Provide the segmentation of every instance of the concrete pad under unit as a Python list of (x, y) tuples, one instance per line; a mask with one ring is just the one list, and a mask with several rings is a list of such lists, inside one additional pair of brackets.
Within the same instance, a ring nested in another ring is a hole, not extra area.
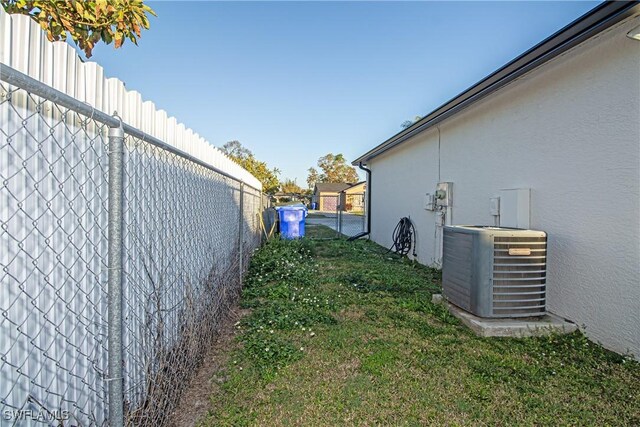
[(446, 304), (451, 314), (459, 319), (475, 333), (479, 336), (488, 337), (518, 337), (541, 336), (553, 334), (567, 334), (575, 331), (579, 328), (577, 325), (552, 314), (548, 314), (538, 318), (481, 318), (467, 312), (443, 299), (442, 295), (433, 295), (431, 300), (435, 303), (441, 303)]

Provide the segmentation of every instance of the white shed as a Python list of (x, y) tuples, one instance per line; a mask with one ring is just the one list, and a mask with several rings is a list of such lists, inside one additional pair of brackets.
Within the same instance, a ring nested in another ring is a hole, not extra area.
[[(547, 306), (550, 312), (577, 323), (590, 338), (619, 353), (631, 353), (640, 359), (640, 5), (630, 2), (605, 2), (412, 125), (353, 161), (371, 169), (369, 188), (371, 196), (371, 239), (390, 247), (393, 229), (401, 217), (410, 217), (417, 232), (417, 261), (429, 265), (440, 265), (443, 223), (513, 226), (543, 230), (548, 233)], [(434, 194), (438, 183), (451, 183), (451, 206), (441, 212), (427, 209), (427, 193)]]

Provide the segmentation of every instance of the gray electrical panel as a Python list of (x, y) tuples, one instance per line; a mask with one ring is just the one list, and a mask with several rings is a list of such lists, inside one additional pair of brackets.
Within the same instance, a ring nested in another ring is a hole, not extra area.
[(522, 317), (541, 316), (546, 314), (546, 261), (547, 237), (545, 232), (540, 231), (482, 226), (445, 226), (444, 231), (442, 273), (443, 295), (453, 304), (480, 317)]

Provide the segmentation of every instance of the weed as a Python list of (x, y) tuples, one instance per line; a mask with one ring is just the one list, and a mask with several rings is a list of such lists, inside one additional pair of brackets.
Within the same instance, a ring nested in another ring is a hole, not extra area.
[(218, 394), (211, 396), (212, 408), (205, 425), (522, 425), (640, 425), (640, 363), (608, 351), (586, 339), (581, 333), (520, 339), (476, 337), (442, 306), (431, 304), (431, 295), (440, 291), (440, 272), (398, 257), (368, 241), (323, 240), (303, 241), (270, 241), (253, 256), (242, 296), (242, 304), (253, 310), (238, 326), (240, 347), (230, 358), (229, 377)]

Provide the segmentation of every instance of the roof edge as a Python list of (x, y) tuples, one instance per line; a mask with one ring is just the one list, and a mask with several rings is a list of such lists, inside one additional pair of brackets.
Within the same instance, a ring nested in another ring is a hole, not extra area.
[(640, 11), (640, 0), (632, 1), (607, 1), (597, 6), (523, 53), (486, 77), (443, 104), (409, 127), (401, 131), (359, 157), (353, 161), (351, 165), (365, 164), (369, 161), (414, 136), (424, 131), (501, 88), (522, 75), (540, 66), (575, 46)]
[(366, 184), (367, 181), (365, 180), (361, 180), (363, 181), (360, 181), (350, 185), (347, 189), (349, 189), (357, 186), (362, 184)]

